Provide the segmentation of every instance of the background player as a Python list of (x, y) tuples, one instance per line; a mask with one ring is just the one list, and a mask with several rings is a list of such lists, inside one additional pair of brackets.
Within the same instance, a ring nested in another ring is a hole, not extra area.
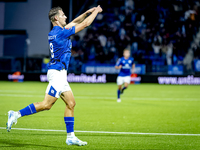
[[(121, 94), (123, 94), (124, 90), (127, 89), (127, 88), (130, 83), (130, 76), (133, 71), (135, 67), (134, 59), (131, 57), (130, 56), (130, 51), (127, 49), (125, 49), (123, 53), (123, 57), (119, 58), (119, 59), (116, 64), (115, 67), (116, 69), (120, 69), (120, 72), (117, 78), (117, 83), (118, 87), (117, 94), (118, 97), (117, 102), (121, 102), (120, 95)], [(124, 84), (124, 86), (122, 89), (122, 85)]]
[(75, 19), (67, 25), (66, 20), (67, 18), (60, 7), (56, 7), (51, 9), (49, 13), (49, 18), (52, 24), (53, 24), (53, 28), (50, 32), (48, 36), (51, 54), (51, 59), (49, 64), (48, 69), (47, 75), (49, 82), (44, 99), (42, 102), (33, 103), (22, 109), (17, 112), (13, 111), (9, 111), (8, 114), (7, 131), (9, 132), (13, 123), (17, 124), (17, 119), (24, 116), (33, 114), (45, 110), (49, 110), (57, 100), (60, 97), (66, 104), (64, 116), (64, 120), (66, 125), (67, 132), (67, 136), (66, 143), (69, 145), (86, 145), (87, 143), (80, 140), (74, 135), (74, 112), (75, 102), (73, 94), (69, 85), (67, 81), (67, 71), (70, 59), (72, 46), (71, 41), (69, 37), (74, 34), (82, 30), (91, 24), (97, 15), (98, 13), (102, 12), (102, 7), (98, 6), (87, 11)]

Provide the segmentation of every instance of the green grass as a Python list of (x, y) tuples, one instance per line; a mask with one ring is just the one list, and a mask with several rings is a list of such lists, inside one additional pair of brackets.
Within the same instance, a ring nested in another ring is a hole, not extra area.
[[(75, 130), (88, 131), (132, 132), (145, 133), (168, 133), (191, 134), (200, 134), (200, 86), (188, 86), (148, 84), (130, 85), (121, 97), (122, 103), (116, 103), (116, 84), (79, 84), (71, 83), (70, 85), (73, 91), (77, 104), (75, 108)], [(121, 134), (89, 133), (76, 133), (77, 137), (88, 142), (88, 145), (83, 147), (73, 146), (67, 146), (65, 143), (67, 133), (55, 131), (51, 132), (47, 131), (35, 131), (13, 130), (9, 133), (4, 129), (0, 129), (0, 149), (11, 149), (15, 150), (22, 149), (37, 149), (41, 150), (46, 149), (48, 150), (53, 149), (113, 149), (189, 149), (200, 149), (200, 136), (170, 135), (159, 135)], [(0, 81), (0, 127), (6, 127), (7, 117), (8, 110), (18, 110), (26, 106), (31, 103), (43, 100), (44, 94), (46, 89), (47, 83), (33, 82), (14, 83), (12, 82)], [(18, 121), (17, 125), (13, 125), (13, 128), (48, 129), (59, 130), (65, 130), (65, 126), (63, 117), (65, 105), (61, 99), (58, 99), (51, 110), (42, 112), (31, 116), (22, 117)]]

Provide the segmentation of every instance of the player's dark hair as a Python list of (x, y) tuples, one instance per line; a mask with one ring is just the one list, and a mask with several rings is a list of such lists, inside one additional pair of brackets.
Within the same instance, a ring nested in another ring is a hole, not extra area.
[(55, 14), (56, 16), (59, 12), (60, 9), (62, 12), (62, 8), (58, 6), (59, 7), (53, 7), (49, 12), (49, 19), (50, 21), (54, 21), (55, 19)]

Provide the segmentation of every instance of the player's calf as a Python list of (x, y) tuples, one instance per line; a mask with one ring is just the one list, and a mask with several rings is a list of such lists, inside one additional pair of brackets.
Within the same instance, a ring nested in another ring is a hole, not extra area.
[(33, 104), (36, 106), (37, 110), (37, 112), (45, 110), (50, 110), (54, 103), (38, 102)]

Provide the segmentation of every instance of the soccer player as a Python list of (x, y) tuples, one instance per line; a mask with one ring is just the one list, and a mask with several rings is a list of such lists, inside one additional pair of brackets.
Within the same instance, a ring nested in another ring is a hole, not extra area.
[[(123, 52), (123, 57), (119, 58), (119, 59), (116, 64), (115, 67), (116, 69), (120, 69), (120, 72), (117, 78), (117, 83), (118, 87), (117, 94), (118, 97), (117, 102), (121, 102), (120, 95), (121, 94), (123, 94), (124, 90), (128, 88), (128, 86), (130, 83), (130, 76), (133, 71), (135, 67), (134, 59), (131, 57), (130, 56), (130, 51), (127, 49), (126, 48)], [(124, 86), (122, 89), (122, 85), (124, 84)]]
[(18, 118), (36, 113), (45, 110), (49, 110), (57, 100), (60, 96), (66, 105), (64, 115), (64, 121), (66, 125), (67, 135), (66, 144), (71, 145), (78, 145), (80, 146), (87, 145), (87, 143), (80, 140), (75, 136), (74, 131), (74, 114), (75, 100), (73, 94), (69, 85), (67, 81), (67, 71), (70, 59), (71, 53), (72, 44), (71, 43), (70, 36), (82, 30), (90, 25), (93, 21), (97, 15), (97, 14), (102, 12), (102, 8), (99, 6), (90, 9), (78, 17), (68, 24), (65, 23), (67, 18), (62, 10), (62, 8), (58, 7), (52, 8), (49, 12), (49, 18), (52, 24), (53, 24), (53, 28), (48, 35), (50, 49), (51, 55), (51, 59), (48, 68), (47, 76), (49, 81), (44, 99), (42, 102), (33, 103), (22, 109), (16, 112), (12, 110), (8, 112), (7, 131), (10, 131), (14, 122), (16, 124)]

